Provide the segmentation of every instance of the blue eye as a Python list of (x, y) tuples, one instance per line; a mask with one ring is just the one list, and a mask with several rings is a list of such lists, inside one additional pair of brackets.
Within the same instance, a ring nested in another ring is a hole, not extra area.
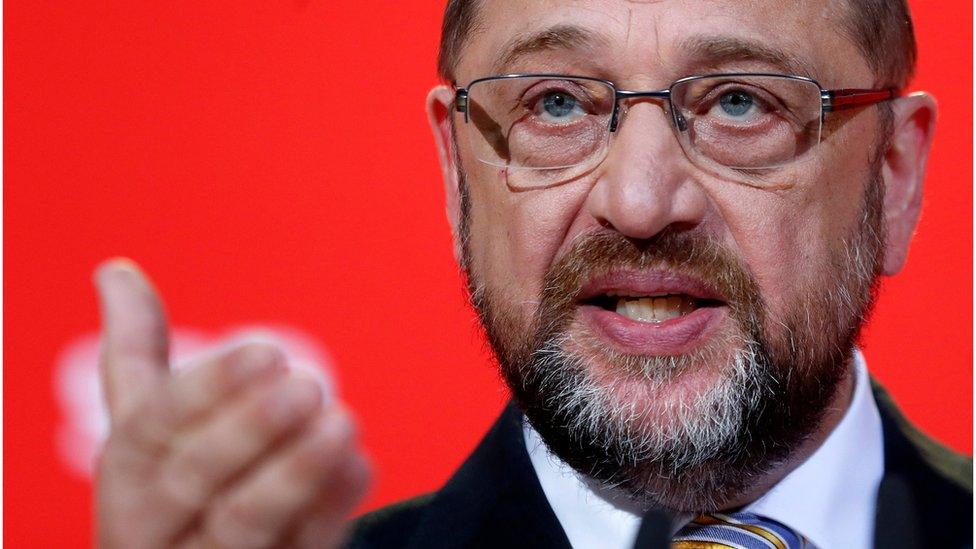
[(578, 108), (578, 103), (574, 97), (563, 92), (549, 92), (543, 97), (542, 104), (542, 108), (549, 117), (556, 119), (564, 119)]
[(734, 91), (723, 94), (719, 99), (719, 104), (724, 112), (729, 115), (735, 117), (741, 117), (749, 113), (755, 105), (755, 101), (751, 95), (740, 91)]
[(547, 113), (555, 117), (562, 117), (572, 112), (576, 105), (575, 98), (563, 93), (555, 92), (546, 94), (543, 100), (543, 107)]

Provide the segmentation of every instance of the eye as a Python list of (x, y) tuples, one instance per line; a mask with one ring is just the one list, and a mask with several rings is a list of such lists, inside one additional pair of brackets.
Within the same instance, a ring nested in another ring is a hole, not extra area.
[(536, 114), (546, 121), (556, 123), (564, 123), (571, 122), (578, 119), (586, 114), (579, 101), (572, 95), (564, 91), (558, 91), (554, 90), (545, 93), (538, 102), (535, 108)]
[(712, 110), (716, 108), (721, 110), (715, 114), (723, 114), (729, 117), (742, 119), (751, 114), (757, 114), (756, 111), (760, 109), (759, 101), (751, 94), (742, 90), (733, 90), (723, 93), (718, 99), (717, 105)]
[(747, 115), (757, 105), (751, 94), (738, 90), (722, 94), (717, 101), (724, 113), (737, 118)]

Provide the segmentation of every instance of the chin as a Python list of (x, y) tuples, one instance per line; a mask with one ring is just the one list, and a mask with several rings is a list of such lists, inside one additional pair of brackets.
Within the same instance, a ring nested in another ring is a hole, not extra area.
[(757, 448), (754, 433), (768, 431), (769, 413), (781, 410), (768, 396), (782, 393), (780, 379), (762, 352), (761, 345), (725, 327), (692, 351), (678, 356), (643, 356), (624, 353), (576, 321), (561, 336), (540, 347), (526, 366), (506, 375), (517, 402), (552, 451), (580, 473), (624, 491), (641, 506), (659, 506), (683, 512), (707, 511), (735, 498), (760, 476), (781, 463), (795, 445), (793, 440)]
[(728, 394), (745, 375), (742, 357), (749, 353), (741, 347), (743, 337), (724, 327), (696, 347), (680, 355), (650, 355), (634, 354), (589, 329), (585, 322), (575, 322), (568, 331), (567, 342), (562, 351), (565, 355), (577, 357), (573, 362), (580, 368), (578, 379), (585, 380), (592, 395), (598, 395), (608, 415), (613, 416), (621, 429), (640, 430), (648, 437), (652, 432), (680, 438), (680, 431), (686, 427), (681, 423), (710, 421), (719, 407), (723, 406)]

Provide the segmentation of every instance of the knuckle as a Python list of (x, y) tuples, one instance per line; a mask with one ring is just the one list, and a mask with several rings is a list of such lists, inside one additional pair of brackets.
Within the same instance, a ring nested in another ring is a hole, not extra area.
[(291, 455), (289, 460), (285, 464), (288, 476), (294, 478), (319, 477), (335, 468), (339, 459), (331, 449), (315, 444), (308, 444), (301, 447)]
[(316, 422), (308, 431), (294, 453), (288, 465), (294, 476), (305, 477), (311, 475), (319, 475), (341, 468), (352, 450), (353, 441), (355, 436), (355, 427), (347, 415), (333, 413), (320, 418)]
[(158, 481), (162, 492), (166, 498), (182, 507), (191, 508), (201, 508), (211, 496), (213, 475), (210, 461), (198, 452), (184, 451), (173, 456), (162, 465)]
[(111, 438), (136, 446), (149, 453), (157, 453), (165, 450), (168, 446), (173, 433), (172, 427), (173, 423), (172, 413), (167, 404), (165, 394), (157, 395), (142, 395), (129, 410), (122, 411), (112, 425)]
[(171, 387), (178, 405), (180, 421), (188, 423), (205, 413), (226, 396), (233, 394), (248, 385), (264, 379), (271, 374), (284, 372), (284, 354), (273, 345), (261, 343), (252, 343), (220, 352), (182, 371), (172, 380)]
[(97, 477), (99, 485), (113, 484), (131, 478), (146, 478), (152, 474), (154, 467), (154, 459), (126, 441), (121, 441), (116, 437), (110, 436), (97, 458), (96, 465)]
[(229, 547), (254, 548), (272, 546), (276, 540), (275, 532), (268, 528), (264, 528), (264, 513), (261, 505), (257, 504), (254, 500), (240, 497), (233, 497), (217, 501), (206, 521), (206, 527), (210, 536), (222, 545)]
[(251, 419), (264, 432), (277, 432), (281, 429), (293, 426), (311, 415), (322, 402), (322, 391), (314, 381), (295, 377), (290, 377), (284, 379), (270, 390), (260, 396), (251, 411)]
[(272, 344), (260, 342), (253, 342), (241, 345), (224, 352), (208, 364), (210, 381), (215, 388), (223, 392), (231, 392), (271, 372), (283, 372), (286, 360), (283, 352)]

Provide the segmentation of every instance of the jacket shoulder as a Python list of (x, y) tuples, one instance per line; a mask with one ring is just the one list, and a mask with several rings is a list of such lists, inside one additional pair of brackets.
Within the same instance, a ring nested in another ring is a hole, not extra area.
[(878, 491), (876, 542), (878, 547), (934, 547), (945, 548), (972, 547), (966, 542), (972, 539), (973, 520), (972, 459), (953, 451), (926, 435), (911, 423), (898, 408), (889, 394), (875, 382), (874, 394), (881, 415), (885, 450), (885, 473)]
[(394, 548), (407, 546), (415, 530), (434, 497), (435, 493), (429, 493), (389, 505), (365, 514), (353, 521), (347, 547), (351, 549)]
[(878, 405), (897, 432), (907, 440), (919, 460), (947, 484), (962, 494), (967, 494), (971, 499), (973, 490), (973, 461), (972, 457), (956, 452), (927, 435), (912, 423), (901, 411), (889, 393), (875, 381), (872, 388)]

